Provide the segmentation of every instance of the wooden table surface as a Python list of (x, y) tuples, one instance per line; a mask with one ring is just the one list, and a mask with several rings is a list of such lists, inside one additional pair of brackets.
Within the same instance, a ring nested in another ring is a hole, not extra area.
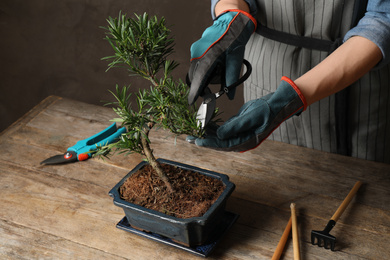
[[(197, 147), (186, 143), (184, 135), (176, 139), (163, 131), (152, 131), (152, 138), (156, 156), (189, 164), (227, 174), (237, 187), (228, 201), (227, 210), (241, 216), (216, 247), (208, 259), (270, 259), (281, 237), (290, 216), (290, 203), (295, 202), (296, 206), (301, 259), (390, 259), (390, 165), (341, 156), (266, 140), (258, 149), (244, 153), (225, 153)], [(116, 223), (125, 216), (122, 210), (114, 205), (107, 192), (131, 169), (142, 160), (139, 155), (127, 156), (117, 155), (107, 161), (96, 159), (65, 165), (43, 166), (39, 162), (49, 157), (63, 152), (77, 141), (88, 137), (106, 128), (114, 114), (111, 109), (52, 96), (44, 100), (21, 119), (0, 134), (0, 249), (0, 259), (199, 259), (199, 257), (178, 249), (149, 240), (116, 228)], [(337, 239), (335, 252), (310, 244), (310, 230), (322, 230), (357, 180), (364, 181), (363, 185), (331, 232)], [(286, 245), (283, 259), (293, 259), (293, 244), (290, 236)]]

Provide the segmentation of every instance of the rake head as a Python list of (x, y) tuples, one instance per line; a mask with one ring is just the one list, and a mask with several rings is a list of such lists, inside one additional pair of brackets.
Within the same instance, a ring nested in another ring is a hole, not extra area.
[(323, 231), (316, 231), (312, 230), (311, 235), (311, 242), (313, 245), (317, 245), (316, 244), (320, 247), (324, 247), (326, 249), (331, 249), (333, 252), (334, 250), (336, 238), (333, 236), (329, 234), (329, 233), (336, 223), (334, 220), (330, 220), (327, 225)]

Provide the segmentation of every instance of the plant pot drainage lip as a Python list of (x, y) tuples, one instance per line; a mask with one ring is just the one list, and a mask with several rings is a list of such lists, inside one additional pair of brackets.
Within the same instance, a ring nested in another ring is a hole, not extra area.
[(235, 188), (235, 184), (229, 181), (229, 177), (225, 174), (223, 174), (211, 171), (193, 166), (180, 163), (160, 158), (161, 159), (156, 159), (161, 163), (163, 163), (176, 166), (184, 169), (189, 170), (195, 171), (205, 175), (220, 179), (224, 183), (225, 187), (224, 191), (203, 216), (190, 218), (186, 219), (179, 219), (175, 217), (167, 215), (163, 213), (140, 206), (126, 201), (120, 198), (119, 189), (129, 176), (130, 176), (135, 172), (148, 163), (144, 161), (140, 163), (132, 170), (119, 182), (110, 190), (109, 194), (114, 200), (114, 205), (121, 207), (130, 207), (134, 210), (142, 212), (145, 214), (157, 216), (161, 219), (168, 219), (171, 221), (179, 220), (181, 223), (186, 222), (203, 222), (212, 213), (214, 209), (218, 207), (221, 202), (225, 200), (226, 197), (230, 196)]
[(142, 231), (135, 229), (130, 225), (125, 217), (117, 223), (117, 228), (137, 235), (151, 240), (171, 246), (188, 252), (202, 257), (208, 257), (212, 252), (221, 240), (230, 229), (239, 217), (237, 214), (225, 211), (222, 221), (220, 221), (218, 229), (214, 236), (212, 240), (205, 244), (192, 247), (189, 247), (176, 242), (168, 238), (154, 233)]

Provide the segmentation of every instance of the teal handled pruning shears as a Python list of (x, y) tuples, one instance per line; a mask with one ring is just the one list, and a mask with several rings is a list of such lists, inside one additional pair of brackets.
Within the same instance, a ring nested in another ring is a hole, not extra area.
[(78, 141), (74, 146), (68, 148), (66, 152), (62, 155), (57, 155), (49, 158), (41, 162), (41, 164), (47, 164), (45, 165), (55, 164), (59, 164), (80, 161), (86, 160), (90, 158), (97, 147), (106, 145), (112, 143), (118, 139), (122, 134), (126, 132), (126, 128), (124, 127), (117, 129), (116, 124), (114, 123), (104, 130), (86, 139)]
[[(234, 89), (245, 81), (250, 75), (252, 71), (252, 67), (248, 60), (243, 59), (243, 63), (246, 67), (246, 71), (244, 75), (235, 82), (229, 86), (226, 86), (225, 79), (221, 76), (220, 82), (221, 86), (220, 91), (216, 93), (212, 93), (211, 89), (207, 85), (203, 90), (199, 91), (203, 97), (203, 101), (199, 107), (196, 118), (201, 127), (205, 128), (208, 123), (211, 119), (216, 107), (216, 101), (219, 97), (225, 93), (229, 93), (229, 91), (235, 91)], [(227, 69), (222, 65), (210, 76), (215, 79), (221, 71)], [(187, 76), (187, 82), (191, 87), (191, 83)], [(223, 73), (219, 74), (222, 75), (226, 75)]]

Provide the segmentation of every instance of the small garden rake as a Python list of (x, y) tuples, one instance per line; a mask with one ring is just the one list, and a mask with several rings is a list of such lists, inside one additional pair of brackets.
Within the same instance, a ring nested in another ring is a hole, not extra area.
[(312, 230), (311, 235), (311, 242), (314, 246), (316, 244), (320, 247), (324, 246), (327, 250), (330, 247), (331, 250), (334, 251), (335, 243), (336, 238), (328, 233), (331, 231), (331, 230), (335, 225), (337, 221), (340, 217), (362, 184), (362, 182), (358, 180), (347, 196), (334, 214), (323, 231), (316, 231)]

